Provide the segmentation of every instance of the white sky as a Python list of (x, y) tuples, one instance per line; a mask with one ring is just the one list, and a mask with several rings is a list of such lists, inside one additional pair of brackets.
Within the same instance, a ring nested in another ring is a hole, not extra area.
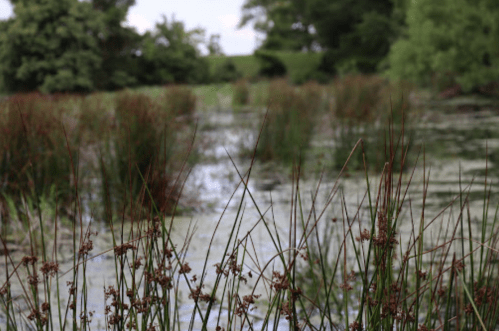
[[(141, 33), (147, 30), (152, 30), (156, 22), (161, 22), (163, 14), (170, 20), (174, 14), (176, 20), (183, 22), (188, 30), (200, 27), (206, 29), (206, 40), (212, 34), (221, 34), (220, 42), (223, 52), (228, 55), (238, 55), (251, 54), (257, 46), (257, 35), (252, 28), (251, 24), (243, 29), (236, 29), (241, 16), (241, 10), (244, 0), (136, 0), (136, 5), (130, 8), (128, 15), (128, 24), (135, 27)], [(0, 0), (0, 20), (8, 18), (12, 15), (12, 6), (8, 0)]]

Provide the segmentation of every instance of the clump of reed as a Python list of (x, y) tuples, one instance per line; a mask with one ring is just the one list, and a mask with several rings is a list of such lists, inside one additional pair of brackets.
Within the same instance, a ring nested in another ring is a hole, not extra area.
[[(412, 204), (407, 199), (414, 173), (406, 181), (396, 169), (404, 168), (407, 157), (397, 158), (397, 149), (407, 150), (407, 145), (396, 143), (403, 140), (391, 130), (385, 167), (374, 182), (365, 170), (366, 190), (363, 200), (355, 207), (348, 206), (344, 195), (335, 183), (327, 202), (338, 206), (332, 218), (323, 220), (326, 224), (319, 225), (315, 215), (324, 215), (312, 209), (308, 220), (300, 222), (305, 225), (303, 238), (308, 238), (306, 252), (302, 253), (302, 274), (298, 276), (297, 285), (303, 288), (309, 301), (307, 313), (317, 312), (322, 321), (320, 329), (335, 329), (334, 320), (352, 330), (385, 330), (476, 329), (491, 330), (498, 327), (499, 310), (497, 306), (499, 293), (497, 265), (499, 236), (499, 225), (497, 214), (490, 214), (490, 193), (489, 179), (485, 177), (481, 214), (482, 219), (474, 226), (470, 208), (470, 197), (471, 185), (461, 191), (443, 210), (430, 212), (426, 206), (429, 180), (427, 170), (423, 167), (423, 188), (420, 193), (422, 204), (415, 215)], [(365, 151), (359, 140), (355, 146), (365, 157)], [(351, 158), (342, 167), (340, 175), (344, 172)], [(329, 311), (342, 312), (336, 314)]]
[[(0, 130), (2, 137), (0, 144), (0, 210), (5, 215), (10, 209), (6, 197), (19, 201), (28, 197), (36, 201), (43, 197), (50, 197), (58, 201), (58, 208), (69, 213), (72, 194), (80, 193), (89, 196), (96, 192), (95, 178), (101, 178), (100, 189), (107, 216), (112, 214), (110, 210), (134, 209), (129, 204), (147, 205), (151, 199), (143, 190), (140, 198), (139, 194), (144, 183), (151, 192), (155, 203), (163, 211), (171, 210), (175, 204), (177, 193), (170, 190), (180, 163), (177, 152), (185, 153), (184, 147), (189, 145), (191, 131), (185, 129), (192, 123), (196, 100), (191, 89), (173, 86), (164, 91), (164, 96), (152, 99), (144, 95), (125, 91), (114, 96), (98, 94), (83, 97), (76, 95), (62, 95), (18, 94), (3, 100), (0, 104)], [(80, 181), (79, 173), (87, 174)]]
[(257, 152), (257, 156), (260, 160), (267, 161), (272, 160), (286, 164), (290, 164), (301, 156), (305, 151), (309, 145), (315, 120), (322, 97), (317, 100), (314, 99), (318, 96), (311, 87), (301, 90), (289, 85), (285, 79), (273, 80), (268, 87), (268, 94), (267, 111), (264, 118), (265, 125), (263, 125)]
[(0, 144), (0, 191), (2, 196), (6, 195), (21, 196), (25, 195), (36, 196), (48, 196), (52, 190), (56, 191), (55, 195), (64, 200), (71, 196), (73, 178), (71, 170), (69, 151), (76, 161), (77, 155), (73, 136), (74, 123), (65, 120), (69, 97), (60, 95), (46, 96), (36, 93), (14, 95), (0, 102), (0, 131), (1, 135)]
[(248, 105), (250, 101), (250, 93), (249, 84), (247, 80), (243, 79), (238, 80), (232, 84), (233, 93), (232, 98), (232, 103), (233, 107), (242, 106)]
[[(178, 165), (175, 161), (174, 154), (180, 142), (176, 132), (182, 124), (176, 121), (176, 117), (188, 115), (192, 111), (190, 102), (183, 103), (171, 91), (167, 92), (166, 103), (161, 104), (145, 95), (124, 91), (115, 96), (115, 113), (114, 120), (110, 127), (109, 139), (102, 150), (100, 157), (101, 184), (107, 215), (111, 215), (111, 210), (123, 210), (123, 206), (128, 205), (131, 210), (138, 206), (148, 206), (153, 202), (163, 212), (172, 212), (178, 193), (172, 190)], [(174, 88), (183, 96), (186, 90)]]
[[(366, 189), (357, 205), (348, 204), (341, 188), (342, 175), (351, 158), (347, 159), (339, 177), (325, 193), (326, 200), (319, 203), (323, 184), (321, 179), (309, 200), (302, 192), (298, 168), (293, 173), (290, 200), (289, 228), (284, 232), (273, 223), (273, 204), (267, 208), (257, 201), (250, 188), (251, 168), (243, 175), (234, 191), (240, 190), (236, 211), (230, 219), (223, 218), (227, 209), (212, 229), (210, 238), (203, 250), (204, 262), (196, 266), (190, 260), (189, 247), (194, 240), (193, 227), (188, 227), (183, 243), (174, 240), (175, 217), (167, 218), (153, 206), (150, 212), (133, 219), (129, 226), (111, 223), (109, 248), (93, 254), (95, 234), (90, 225), (73, 223), (73, 244), (63, 249), (72, 251), (73, 258), (68, 269), (62, 270), (57, 248), (51, 253), (45, 244), (37, 256), (34, 239), (28, 255), (15, 259), (4, 239), (5, 277), (0, 284), (0, 303), (3, 308), (1, 322), (6, 330), (32, 329), (36, 330), (57, 329), (94, 330), (97, 318), (109, 329), (204, 330), (266, 329), (363, 330), (496, 329), (499, 325), (499, 275), (497, 271), (499, 223), (490, 199), (491, 184), (485, 179), (480, 223), (474, 224), (469, 198), (470, 188), (462, 189), (443, 211), (432, 212), (425, 204), (429, 181), (424, 167), (420, 206), (413, 204), (407, 195), (413, 176), (406, 182), (394, 163), (407, 161), (393, 157), (397, 148), (405, 149), (404, 144), (392, 145), (384, 168), (376, 178), (365, 172)], [(90, 306), (99, 300), (88, 295), (93, 278), (88, 269), (89, 260), (108, 253), (114, 262), (114, 280), (103, 289), (102, 311), (94, 312)], [(252, 204), (258, 216), (254, 218), (244, 215), (247, 202)], [(257, 237), (268, 245), (264, 252), (254, 244)], [(216, 236), (221, 226), (230, 229), (222, 238)], [(359, 140), (353, 148), (365, 153)], [(222, 243), (218, 250), (214, 243), (221, 239)], [(209, 231), (203, 226), (203, 237)], [(68, 291), (62, 291), (64, 280)], [(398, 135), (388, 141), (398, 141)]]
[(180, 116), (187, 117), (192, 117), (196, 109), (196, 96), (190, 88), (186, 86), (177, 85), (173, 85), (165, 88), (164, 96), (164, 100), (162, 102), (162, 108), (165, 113), (164, 115), (176, 117)]
[(322, 110), (324, 106), (324, 88), (319, 84), (315, 81), (308, 81), (300, 86), (300, 90), (305, 99), (305, 101), (309, 108), (315, 113), (316, 113)]
[(105, 139), (109, 131), (113, 114), (112, 110), (114, 106), (114, 101), (112, 97), (103, 93), (95, 93), (80, 99), (78, 106), (78, 110), (74, 116), (78, 122), (77, 135), (80, 143), (85, 146), (98, 144)]
[[(331, 85), (330, 111), (332, 118), (332, 126), (335, 133), (335, 145), (333, 149), (334, 168), (341, 169), (344, 160), (349, 154), (357, 138), (362, 137), (365, 145), (370, 166), (379, 172), (382, 168), (388, 151), (386, 148), (389, 143), (388, 139), (389, 135), (387, 128), (392, 125), (399, 129), (404, 122), (406, 132), (410, 132), (411, 119), (410, 121), (411, 107), (409, 100), (409, 95), (411, 91), (411, 86), (403, 82), (391, 83), (381, 77), (356, 75), (357, 76), (347, 76), (336, 79)], [(361, 153), (356, 152), (349, 165), (349, 169), (358, 170), (363, 168), (363, 161)]]
[(256, 83), (252, 83), (250, 87), (250, 97), (252, 106), (259, 107), (266, 107), (268, 103), (269, 97), (268, 92), (269, 94), (269, 88), (270, 82), (265, 80), (266, 81), (260, 81)]
[(332, 84), (332, 90), (333, 98), (332, 109), (335, 119), (350, 121), (354, 123), (376, 121), (379, 117), (381, 111), (388, 111), (380, 107), (381, 97), (381, 91), (386, 82), (381, 78), (376, 76), (347, 76), (336, 79)]

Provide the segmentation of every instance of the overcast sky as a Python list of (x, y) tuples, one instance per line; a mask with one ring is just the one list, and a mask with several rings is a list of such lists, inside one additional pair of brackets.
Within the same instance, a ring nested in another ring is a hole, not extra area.
[[(244, 0), (136, 0), (136, 5), (130, 8), (128, 15), (128, 24), (134, 26), (141, 33), (147, 30), (152, 30), (156, 22), (162, 21), (162, 15), (166, 15), (170, 20), (173, 14), (176, 20), (184, 22), (187, 29), (193, 29), (199, 27), (206, 29), (206, 38), (208, 39), (211, 34), (221, 34), (221, 40), (220, 41), (223, 52), (228, 55), (238, 55), (251, 54), (257, 46), (257, 35), (250, 26), (240, 29), (236, 29), (241, 16), (241, 10)], [(0, 19), (4, 19), (12, 15), (12, 7), (8, 0), (0, 0)]]

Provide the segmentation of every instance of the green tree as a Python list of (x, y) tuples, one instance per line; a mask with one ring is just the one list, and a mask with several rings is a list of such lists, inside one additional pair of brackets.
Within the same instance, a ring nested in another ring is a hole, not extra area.
[(102, 28), (102, 18), (93, 11), (91, 4), (74, 0), (16, 0), (11, 2), (14, 6), (14, 17), (0, 24), (0, 72), (6, 91), (26, 91), (39, 90), (45, 92), (68, 91), (88, 91), (94, 89), (93, 75), (100, 68), (101, 60), (97, 43), (97, 34)]
[(326, 51), (321, 68), (325, 72), (335, 73), (337, 71), (352, 71), (371, 72), (376, 71), (379, 64), (386, 56), (392, 43), (397, 37), (404, 21), (405, 7), (408, 0), (257, 0), (245, 0), (240, 27), (254, 21), (254, 29), (267, 35), (260, 49), (276, 50), (311, 51), (319, 49)]
[(207, 60), (201, 57), (197, 46), (204, 41), (204, 31), (200, 29), (186, 31), (183, 23), (173, 19), (170, 21), (163, 15), (163, 23), (157, 23), (154, 32), (148, 32), (144, 35), (140, 49), (142, 54), (139, 59), (140, 74), (140, 81), (144, 84), (190, 83), (199, 83), (208, 81), (209, 71)]
[(406, 35), (395, 43), (391, 49), (389, 57), (390, 67), (389, 74), (394, 78), (408, 79), (420, 84), (429, 85), (433, 80), (446, 79), (451, 83), (459, 83), (464, 91), (469, 91), (478, 86), (499, 79), (499, 48), (497, 47), (499, 40), (499, 2), (492, 0), (480, 0), (476, 1), (462, 0), (443, 0), (439, 1), (425, 0), (418, 0), (409, 6), (407, 16), (407, 30)]
[(92, 0), (92, 5), (94, 10), (102, 14), (103, 20), (103, 28), (99, 35), (98, 43), (102, 60), (101, 70), (97, 71), (94, 78), (98, 89), (113, 90), (136, 84), (135, 58), (135, 54), (140, 43), (141, 37), (133, 28), (122, 26), (126, 18), (129, 8), (135, 4), (135, 0)]
[(392, 0), (342, 0), (338, 1), (322, 0), (311, 0), (309, 4), (310, 16), (316, 30), (319, 42), (326, 50), (322, 66), (325, 71), (334, 72), (338, 71), (343, 72), (355, 71), (364, 72), (372, 72), (376, 71), (379, 63), (385, 58), (389, 51), (391, 43), (397, 38), (400, 25), (403, 21), (403, 11), (399, 11)]
[(231, 58), (227, 58), (227, 60), (215, 68), (215, 70), (211, 78), (212, 81), (217, 83), (222, 82), (233, 82), (237, 80), (243, 76), (237, 69), (235, 64)]
[(266, 36), (260, 48), (267, 50), (285, 50), (296, 51), (311, 50), (316, 39), (314, 33), (312, 22), (309, 20), (307, 0), (247, 0), (242, 8), (243, 14), (239, 27), (242, 27), (252, 22), (255, 30), (265, 34)]
[[(0, 21), (0, 48), (2, 47), (1, 39), (2, 37), (1, 36), (3, 36), (7, 34), (9, 21)], [(0, 62), (0, 95), (3, 91), (4, 93), (6, 89), (4, 82), (4, 78), (2, 74), (2, 67)], [(1, 55), (1, 50), (0, 53)]]
[(220, 34), (214, 34), (210, 36), (207, 46), (209, 54), (210, 55), (215, 56), (219, 56), (224, 55), (223, 52), (220, 42), (221, 37)]

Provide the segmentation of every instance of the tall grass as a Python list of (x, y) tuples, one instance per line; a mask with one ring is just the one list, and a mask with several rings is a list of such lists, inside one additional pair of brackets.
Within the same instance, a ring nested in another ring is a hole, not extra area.
[(112, 97), (103, 93), (95, 93), (93, 94), (82, 98), (78, 106), (78, 111), (74, 116), (78, 123), (76, 136), (80, 145), (85, 146), (92, 146), (97, 144), (106, 139), (109, 133), (109, 129), (112, 124), (113, 115), (112, 110), (114, 106), (114, 101)]
[[(65, 214), (72, 214), (70, 203), (78, 191), (85, 196), (93, 194), (100, 189), (104, 210), (124, 210), (132, 208), (129, 204), (148, 204), (150, 199), (144, 192), (139, 195), (142, 184), (141, 176), (146, 177), (156, 203), (161, 211), (172, 210), (176, 193), (170, 190), (180, 163), (177, 154), (185, 153), (191, 133), (186, 128), (193, 122), (196, 103), (196, 98), (189, 88), (173, 86), (163, 90), (163, 96), (153, 99), (141, 94), (126, 92), (119, 93), (115, 97), (103, 94), (96, 94), (84, 97), (71, 95), (53, 95), (47, 96), (39, 94), (15, 95), (0, 102), (0, 131), (2, 135), (0, 142), (0, 211), (5, 217), (11, 209), (11, 204), (19, 205), (21, 200), (51, 198)], [(76, 183), (76, 174), (84, 173), (82, 180)], [(85, 201), (82, 205), (94, 208), (97, 204), (88, 205)], [(100, 178), (100, 185), (96, 184), (95, 178)], [(75, 168), (73, 173), (71, 160)]]
[[(428, 218), (425, 204), (429, 179), (424, 167), (420, 209), (407, 198), (412, 179), (394, 171), (396, 162), (405, 163), (405, 158), (394, 158), (395, 145), (390, 145), (391, 154), (382, 172), (374, 179), (365, 171), (366, 190), (357, 207), (348, 205), (340, 188), (341, 176), (350, 158), (323, 203), (319, 203), (322, 181), (309, 199), (305, 199), (300, 184), (300, 167), (294, 168), (288, 233), (281, 233), (272, 223), (273, 208), (266, 209), (258, 203), (247, 184), (251, 177), (251, 168), (244, 174), (238, 170), (240, 181), (235, 190), (242, 190), (233, 219), (227, 224), (223, 214), (211, 230), (211, 239), (206, 242), (204, 265), (192, 270), (187, 252), (194, 234), (189, 230), (180, 246), (173, 238), (174, 217), (165, 218), (154, 205), (151, 212), (111, 230), (112, 238), (109, 249), (92, 256), (94, 232), (83, 223), (73, 225), (73, 266), (62, 275), (56, 248), (51, 255), (46, 248), (40, 256), (36, 256), (34, 234), (29, 254), (16, 261), (3, 237), (6, 281), (0, 287), (0, 297), (3, 309), (1, 322), (8, 331), (29, 328), (37, 330), (57, 329), (94, 330), (94, 318), (104, 319), (106, 330), (158, 329), (163, 330), (193, 330), (275, 329), (362, 330), (493, 329), (498, 327), (498, 274), (497, 267), (499, 231), (496, 214), (490, 214), (490, 183), (485, 178), (482, 219), (477, 228), (472, 225), (468, 196), (469, 188), (465, 188), (449, 205), (432, 219)], [(94, 276), (87, 271), (88, 260), (103, 254), (112, 255), (115, 265), (114, 282), (103, 289), (103, 312), (91, 312), (89, 304), (98, 299), (87, 296)], [(272, 252), (263, 256), (255, 245), (256, 229), (261, 227)], [(244, 204), (252, 204), (260, 216), (253, 220), (249, 231), (242, 231), (243, 223), (249, 220), (244, 215)], [(213, 248), (217, 230), (221, 226), (230, 228), (219, 252)], [(64, 285), (60, 284), (66, 274), (71, 275), (67, 285), (69, 296), (62, 296)], [(399, 232), (404, 222), (410, 230), (404, 236)], [(362, 150), (362, 140), (354, 146)], [(333, 207), (334, 219), (327, 213)], [(145, 178), (144, 189), (150, 195)], [(395, 135), (390, 141), (398, 141)]]
[[(54, 190), (57, 197), (61, 199), (70, 199), (73, 180), (68, 152), (68, 141), (71, 145), (75, 138), (72, 134), (75, 124), (65, 116), (68, 111), (67, 107), (71, 104), (69, 98), (64, 96), (44, 96), (37, 94), (18, 94), (0, 102), (0, 131), (1, 135), (0, 144), (0, 199), (6, 195), (21, 195), (47, 196)], [(77, 158), (77, 154), (73, 146), (72, 152)]]
[[(0, 328), (8, 330), (92, 330), (204, 330), (267, 329), (324, 330), (454, 330), (497, 329), (499, 325), (499, 249), (498, 206), (490, 199), (492, 186), (488, 177), (484, 178), (479, 222), (475, 222), (469, 194), (474, 183), (460, 189), (460, 193), (442, 210), (434, 212), (426, 203), (430, 179), (424, 154), (409, 174), (396, 170), (407, 168), (407, 140), (403, 128), (399, 131), (388, 127), (387, 152), (383, 169), (376, 176), (369, 172), (364, 142), (358, 138), (333, 184), (326, 175), (320, 178), (313, 192), (304, 191), (300, 161), (292, 169), (289, 215), (278, 214), (273, 203), (268, 206), (260, 204), (251, 188), (253, 166), (244, 171), (233, 163), (240, 180), (226, 204), (236, 203), (234, 214), (226, 207), (216, 224), (199, 224), (203, 240), (197, 251), (205, 257), (199, 266), (191, 261), (196, 226), (192, 223), (180, 242), (174, 228), (178, 226), (175, 215), (167, 217), (154, 195), (154, 183), (149, 180), (153, 167), (150, 163), (137, 173), (141, 180), (131, 181), (130, 171), (141, 168), (130, 157), (137, 149), (131, 144), (122, 148), (127, 151), (128, 185), (136, 183), (139, 190), (129, 189), (128, 199), (149, 202), (142, 213), (129, 213), (131, 222), (124, 222), (124, 213), (110, 208), (110, 218), (122, 221), (108, 223), (110, 237), (104, 250), (94, 253), (95, 233), (92, 222), (86, 222), (82, 213), (80, 195), (71, 196), (77, 218), (70, 229), (70, 243), (61, 244), (60, 215), (54, 215), (51, 225), (42, 220), (39, 204), (25, 203), (23, 216), (13, 221), (28, 222), (28, 251), (18, 255), (3, 232), (0, 236), (3, 264), (0, 287)], [(116, 97), (116, 127), (124, 128), (123, 139), (162, 149), (148, 134), (134, 131), (135, 126), (152, 131), (151, 117), (159, 121), (149, 98), (124, 92)], [(354, 204), (346, 197), (351, 193), (342, 188), (343, 175), (358, 150), (362, 155), (365, 187)], [(100, 299), (89, 295), (97, 276), (89, 271), (89, 261), (106, 256), (114, 263), (111, 283), (107, 283)], [(79, 175), (73, 156), (69, 155), (73, 189), (78, 192)], [(178, 175), (171, 189), (180, 193), (184, 184), (183, 177)], [(416, 192), (413, 187), (418, 171), (422, 172), (422, 189)], [(278, 217), (285, 217), (288, 226), (284, 231), (278, 227)], [(102, 302), (101, 311), (93, 311), (96, 302)], [(63, 258), (62, 253), (69, 254), (69, 262)], [(256, 145), (252, 159), (259, 153)], [(264, 125), (259, 141), (263, 141)], [(218, 236), (222, 228), (229, 230)]]
[[(108, 217), (112, 214), (109, 210), (122, 210), (125, 205), (133, 211), (136, 207), (147, 206), (150, 210), (152, 201), (163, 212), (171, 212), (174, 207), (178, 192), (174, 190), (175, 173), (180, 165), (176, 161), (175, 154), (178, 148), (182, 148), (181, 140), (177, 133), (183, 125), (191, 119), (196, 99), (184, 88), (174, 87), (166, 90), (165, 102), (159, 103), (145, 95), (126, 92), (118, 93), (115, 100), (115, 117), (110, 130), (108, 140), (100, 155), (101, 186)], [(143, 188), (144, 179), (151, 193), (150, 197)]]
[(162, 102), (163, 110), (165, 113), (164, 115), (176, 117), (183, 116), (188, 118), (192, 117), (195, 111), (196, 105), (196, 96), (190, 88), (186, 86), (182, 86), (174, 85), (166, 88), (164, 95), (164, 101)]
[(267, 111), (263, 120), (265, 124), (263, 127), (258, 148), (257, 157), (262, 160), (274, 160), (286, 164), (290, 164), (304, 153), (309, 144), (317, 115), (322, 98), (319, 86), (314, 84), (305, 85), (304, 89), (299, 89), (288, 84), (286, 80), (273, 80), (268, 87), (268, 92)]
[[(403, 122), (406, 132), (411, 132), (409, 128), (412, 122), (411, 113), (411, 105), (409, 101), (411, 86), (402, 82), (391, 83), (377, 76), (347, 76), (336, 79), (331, 85), (330, 111), (332, 118), (332, 126), (335, 133), (336, 143), (333, 149), (333, 164), (336, 169), (341, 169), (344, 160), (349, 154), (357, 138), (362, 137), (366, 146), (366, 151), (370, 166), (377, 171), (381, 171), (388, 152), (387, 148), (389, 139), (388, 132), (386, 128), (390, 121), (399, 131)], [(349, 167), (354, 170), (362, 169), (364, 165), (362, 153), (358, 152), (352, 157)]]
[(250, 100), (250, 95), (249, 84), (246, 80), (242, 79), (239, 80), (232, 84), (233, 88), (233, 93), (232, 102), (233, 106), (243, 106), (249, 104)]

